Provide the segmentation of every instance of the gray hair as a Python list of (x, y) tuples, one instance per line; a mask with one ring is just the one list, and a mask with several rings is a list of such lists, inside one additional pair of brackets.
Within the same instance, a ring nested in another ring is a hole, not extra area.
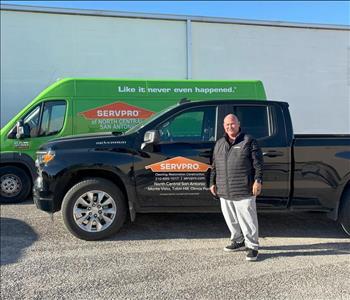
[(224, 119), (225, 122), (225, 119), (231, 117), (229, 118), (233, 118), (238, 122), (236, 123), (240, 124), (240, 120), (239, 119), (236, 115), (231, 113), (231, 114), (226, 115)]

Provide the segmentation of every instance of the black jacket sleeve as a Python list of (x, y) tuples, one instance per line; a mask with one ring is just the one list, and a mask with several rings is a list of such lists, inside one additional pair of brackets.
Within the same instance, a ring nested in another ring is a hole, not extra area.
[(216, 185), (216, 174), (215, 159), (216, 145), (215, 146), (213, 151), (212, 166), (211, 164), (210, 180), (210, 186), (209, 184), (210, 188), (212, 185)]
[(252, 161), (255, 172), (254, 180), (261, 180), (262, 182), (263, 176), (263, 165), (264, 165), (262, 152), (259, 146), (257, 141), (254, 139), (253, 138), (251, 145), (251, 151)]

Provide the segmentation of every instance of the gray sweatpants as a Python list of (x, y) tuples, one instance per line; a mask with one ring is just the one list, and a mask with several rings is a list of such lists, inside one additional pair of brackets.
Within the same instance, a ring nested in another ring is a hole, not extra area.
[(231, 241), (240, 242), (244, 240), (246, 247), (257, 250), (259, 246), (258, 237), (258, 222), (256, 206), (256, 198), (257, 197), (253, 196), (248, 198), (234, 201), (222, 198), (220, 198), (222, 212), (224, 216), (227, 225), (231, 233)]

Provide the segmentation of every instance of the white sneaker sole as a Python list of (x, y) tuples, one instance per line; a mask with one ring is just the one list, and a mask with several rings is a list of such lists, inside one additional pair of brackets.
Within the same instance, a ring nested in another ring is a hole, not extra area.
[(224, 248), (222, 249), (226, 252), (233, 252), (237, 250), (238, 249), (230, 249)]
[(249, 261), (256, 261), (258, 257), (258, 256), (254, 257), (246, 257), (246, 260)]
[(242, 246), (242, 247), (235, 249), (228, 249), (225, 247), (222, 249), (226, 252), (231, 252), (242, 251), (246, 249), (245, 246)]

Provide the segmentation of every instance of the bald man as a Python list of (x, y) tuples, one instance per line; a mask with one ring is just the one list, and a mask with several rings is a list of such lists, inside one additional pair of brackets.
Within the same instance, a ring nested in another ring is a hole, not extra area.
[(235, 251), (246, 247), (247, 252), (246, 259), (249, 261), (257, 261), (259, 244), (258, 239), (258, 223), (256, 207), (256, 197), (261, 193), (262, 185), (263, 156), (260, 148), (256, 140), (250, 135), (241, 132), (239, 119), (234, 114), (229, 114), (224, 119), (224, 125), (225, 135), (216, 142), (213, 154), (213, 162), (210, 181), (210, 190), (213, 195), (220, 198), (221, 208), (223, 214), (227, 225), (231, 233), (231, 243), (224, 248), (224, 251)]

